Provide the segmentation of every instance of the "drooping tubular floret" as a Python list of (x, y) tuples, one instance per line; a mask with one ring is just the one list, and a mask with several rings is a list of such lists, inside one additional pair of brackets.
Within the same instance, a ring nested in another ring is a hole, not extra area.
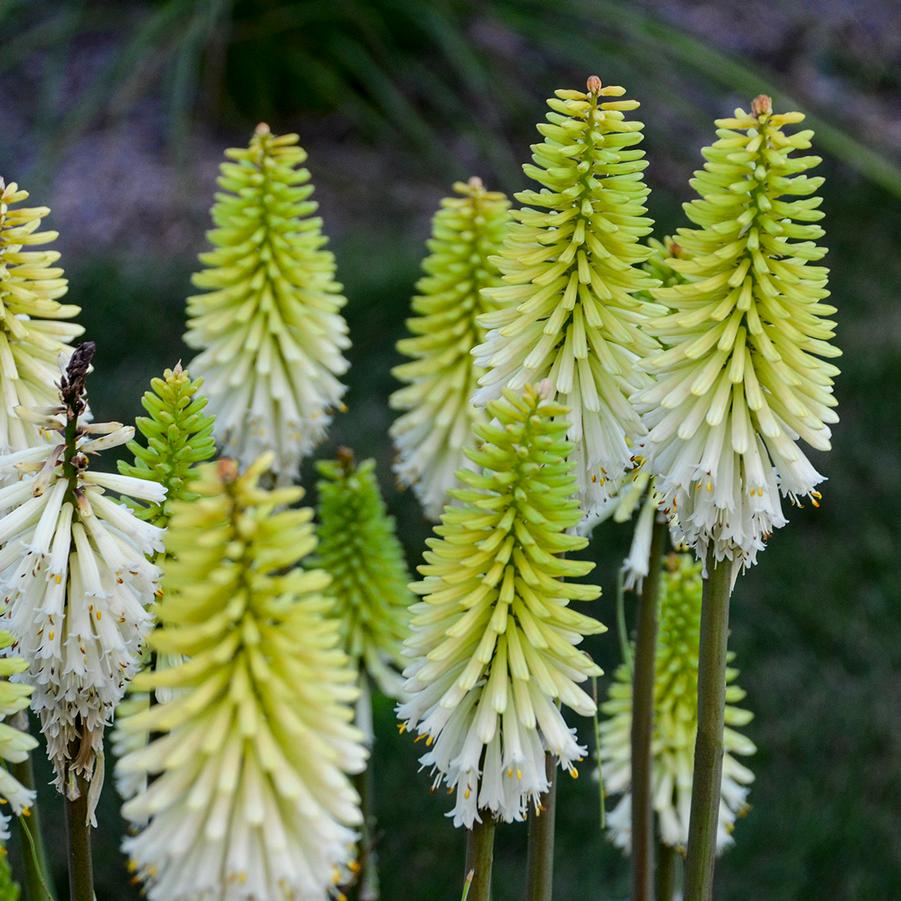
[(73, 799), (79, 796), (78, 776), (91, 784), (89, 810), (96, 802), (102, 782), (102, 766), (95, 781), (95, 762), (103, 753), (103, 731), (140, 661), (140, 646), (152, 619), (146, 608), (152, 603), (160, 571), (147, 559), (162, 549), (163, 530), (136, 517), (129, 507), (110, 498), (108, 492), (152, 503), (162, 503), (166, 489), (154, 482), (90, 469), (88, 457), (131, 440), (135, 431), (118, 423), (83, 423), (86, 402), (85, 381), (95, 346), (88, 341), (77, 347), (60, 379), (57, 406), (33, 410), (18, 407), (15, 414), (43, 430), (51, 439), (0, 458), (0, 474), (10, 481), (0, 492), (0, 585), (6, 607), (3, 617), (28, 665), (27, 680), (35, 686), (31, 704), (39, 716), (59, 789)]
[(202, 351), (188, 366), (193, 373), (204, 378), (211, 413), (216, 417), (215, 433), (224, 453), (247, 465), (263, 452), (273, 451), (273, 468), (283, 482), (294, 478), (300, 461), (322, 438), (345, 389), (338, 379), (349, 366), (342, 353), (349, 345), (346, 323), (339, 312), (346, 302), (335, 279), (335, 262), (322, 231), (322, 219), (312, 216), (316, 209), (309, 171), (302, 166), (308, 156), (294, 134), (273, 136), (266, 125), (259, 125), (248, 148), (227, 150), (212, 215), (215, 228), (207, 234), (214, 249), (199, 256), (206, 269), (194, 275), (193, 284), (204, 292), (188, 298), (188, 346)]
[(121, 732), (155, 733), (160, 736), (119, 760), (118, 773), (153, 777), (145, 789), (125, 803), (122, 814), (140, 831), (123, 842), (151, 901), (187, 901), (202, 898), (268, 900), (326, 898), (331, 886), (347, 878), (360, 818), (359, 799), (347, 775), (364, 769), (366, 753), (352, 721), (356, 674), (339, 645), (339, 625), (331, 614), (327, 573), (298, 566), (316, 547), (310, 508), (288, 508), (303, 496), (301, 487), (264, 490), (258, 482), (272, 462), (264, 456), (242, 474), (232, 459), (202, 465), (191, 487), (199, 497), (174, 504), (167, 540), (163, 597), (158, 607), (160, 626), (148, 638), (156, 652), (184, 656), (184, 662), (158, 671), (144, 671), (133, 684), (137, 691), (173, 690), (170, 698), (120, 721)]
[[(654, 727), (652, 742), (652, 770), (653, 802), (660, 838), (666, 844), (684, 851), (687, 844), (695, 741), (698, 723), (697, 688), (702, 586), (701, 567), (686, 554), (672, 554), (667, 558), (662, 575), (659, 599), (659, 627), (655, 662)], [(608, 832), (616, 845), (628, 851), (631, 846), (631, 769), (632, 673), (625, 662), (617, 670), (602, 712), (608, 717), (601, 725), (601, 758), (605, 791), (622, 797), (607, 818)], [(756, 746), (737, 730), (752, 720), (752, 713), (736, 706), (746, 695), (735, 682), (738, 672), (730, 667), (727, 671), (723, 772), (717, 836), (718, 851), (730, 844), (734, 820), (744, 811), (753, 773), (736, 758), (753, 754)]]
[(711, 547), (716, 560), (731, 559), (737, 568), (752, 564), (771, 531), (785, 524), (779, 494), (797, 503), (805, 496), (818, 503), (817, 485), (822, 479), (797, 442), (801, 439), (820, 452), (830, 448), (830, 424), (837, 421), (832, 385), (839, 369), (824, 360), (841, 354), (832, 344), (834, 307), (826, 303), (828, 269), (816, 264), (827, 252), (815, 242), (822, 236), (820, 199), (814, 195), (823, 180), (806, 173), (821, 161), (817, 156), (797, 154), (811, 148), (811, 130), (786, 134), (784, 127), (804, 120), (801, 113), (774, 114), (769, 97), (756, 97), (750, 113), (738, 109), (733, 118), (718, 120), (717, 142), (703, 151), (706, 161), (691, 183), (701, 197), (685, 206), (686, 215), (698, 227), (679, 229), (675, 239), (682, 253), (666, 262), (684, 281), (651, 292), (671, 310), (648, 326), (666, 349), (645, 361), (657, 384), (636, 395), (649, 431), (646, 443), (647, 462), (682, 539), (704, 557)]
[(501, 284), (494, 258), (500, 251), (509, 220), (509, 201), (503, 193), (487, 191), (479, 178), (472, 178), (466, 183), (456, 183), (453, 188), (459, 196), (444, 198), (432, 222), (432, 235), (427, 244), (429, 253), (422, 265), (425, 275), (419, 280), (412, 304), (414, 316), (406, 321), (412, 336), (398, 342), (398, 352), (413, 359), (394, 368), (393, 375), (406, 385), (391, 395), (391, 407), (405, 412), (392, 424), (391, 434), (398, 452), (396, 471), (402, 484), (412, 485), (429, 519), (438, 520), (459, 467), (471, 466), (464, 452), (473, 444), (473, 425), (485, 417), (482, 409), (472, 404), (472, 395), (483, 372), (472, 357), (472, 349), (483, 341), (486, 333), (475, 321), (478, 315), (498, 307), (482, 289)]
[(45, 207), (19, 207), (30, 195), (13, 183), (6, 184), (0, 177), (0, 453), (22, 450), (35, 444), (40, 435), (35, 425), (16, 416), (14, 411), (17, 406), (34, 407), (54, 406), (57, 402), (55, 383), (58, 377), (58, 361), (61, 354), (66, 360), (71, 351), (67, 344), (83, 332), (82, 326), (66, 321), (81, 312), (79, 307), (58, 302), (68, 289), (62, 268), (55, 265), (61, 256), (57, 251), (39, 248), (56, 240), (57, 231), (39, 231), (50, 210)]
[(343, 646), (356, 666), (375, 680), (387, 695), (398, 697), (402, 683), (398, 670), (402, 667), (401, 646), (408, 633), (408, 611), (413, 599), (408, 587), (409, 575), (403, 549), (396, 535), (394, 519), (389, 516), (376, 479), (375, 462), (370, 459), (357, 464), (351, 451), (341, 447), (337, 460), (317, 462), (318, 526), (319, 545), (315, 563), (332, 577), (328, 592), (336, 603), (334, 614), (340, 622)]
[(594, 563), (565, 558), (565, 554), (585, 548), (588, 540), (569, 533), (580, 519), (576, 482), (571, 461), (566, 408), (528, 386), (519, 394), (508, 388), (486, 407), (490, 421), (476, 426), (477, 447), (467, 452), (479, 471), (460, 470), (461, 487), (450, 492), (456, 503), (447, 506), (418, 572), (425, 578), (411, 587), (424, 599), (415, 605), (406, 652), (413, 659), (405, 671), (408, 700), (397, 708), (401, 721), (424, 738), (429, 749), (420, 761), (435, 772), (435, 781), (456, 790), (455, 825), (470, 826), (486, 812), (506, 820), (521, 820), (547, 789), (546, 752), (570, 773), (586, 751), (564, 719), (559, 704), (587, 716), (595, 711), (594, 701), (578, 684), (602, 672), (579, 646), (584, 636), (605, 631), (600, 621), (570, 609), (569, 601), (597, 599), (600, 587), (568, 581), (591, 572)]
[(474, 397), (479, 404), (498, 396), (504, 385), (520, 392), (525, 385), (548, 379), (558, 400), (569, 408), (568, 440), (572, 441), (583, 514), (593, 514), (622, 474), (633, 466), (636, 443), (645, 430), (628, 398), (648, 381), (637, 363), (657, 346), (640, 328), (652, 306), (638, 294), (658, 283), (639, 267), (652, 251), (639, 241), (652, 229), (644, 204), (649, 191), (643, 179), (642, 123), (626, 119), (626, 113), (639, 107), (637, 101), (619, 99), (625, 92), (621, 86), (602, 87), (598, 78), (590, 78), (587, 92), (564, 90), (548, 101), (547, 122), (537, 127), (545, 140), (533, 146), (534, 165), (525, 165), (524, 172), (541, 186), (515, 195), (524, 206), (512, 212), (514, 221), (497, 262), (504, 279), (501, 287), (485, 289), (485, 295), (501, 309), (483, 314), (478, 321), (488, 332), (485, 342), (475, 351), (476, 361), (487, 370)]

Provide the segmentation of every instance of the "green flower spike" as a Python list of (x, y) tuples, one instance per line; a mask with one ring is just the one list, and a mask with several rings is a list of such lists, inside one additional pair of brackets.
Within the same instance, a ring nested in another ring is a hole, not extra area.
[(656, 289), (653, 296), (671, 309), (668, 315), (656, 318), (648, 328), (667, 348), (645, 361), (657, 384), (636, 396), (649, 430), (645, 452), (658, 489), (676, 524), (677, 536), (705, 559), (709, 547), (717, 560), (732, 559), (734, 572), (753, 563), (772, 530), (785, 524), (779, 494), (796, 502), (807, 495), (816, 507), (820, 494), (814, 488), (822, 479), (798, 445), (799, 437), (818, 451), (830, 449), (830, 424), (837, 421), (832, 385), (839, 369), (824, 360), (841, 354), (829, 341), (833, 336), (833, 306), (826, 304), (828, 269), (815, 264), (827, 252), (815, 242), (822, 236), (820, 198), (813, 195), (823, 180), (806, 173), (821, 161), (817, 156), (796, 156), (811, 147), (811, 130), (786, 135), (782, 128), (804, 120), (801, 113), (773, 114), (769, 97), (755, 98), (750, 114), (737, 109), (734, 118), (718, 120), (717, 142), (702, 152), (707, 162), (691, 183), (701, 196), (684, 207), (695, 228), (679, 229), (675, 239), (682, 253), (666, 262), (685, 282)]
[[(697, 722), (698, 655), (702, 590), (701, 567), (686, 554), (672, 554), (667, 558), (662, 575), (659, 604), (659, 628), (655, 666), (653, 754), (653, 800), (661, 841), (684, 852), (688, 833), (694, 751)], [(623, 796), (607, 818), (610, 836), (616, 845), (628, 851), (631, 846), (630, 788), (631, 782), (630, 737), (632, 714), (632, 675), (626, 662), (618, 668), (602, 710), (609, 719), (602, 725), (600, 749), (605, 789), (610, 794)], [(754, 775), (735, 758), (755, 753), (755, 744), (736, 730), (752, 720), (752, 714), (736, 706), (746, 695), (735, 683), (738, 671), (729, 668), (727, 674), (723, 772), (717, 842), (719, 851), (730, 843), (734, 820), (746, 809), (746, 797)]]
[(569, 609), (569, 601), (597, 599), (600, 587), (568, 581), (591, 572), (595, 563), (564, 558), (564, 554), (585, 548), (587, 539), (569, 533), (580, 520), (576, 481), (571, 463), (566, 408), (527, 385), (519, 394), (508, 388), (486, 407), (490, 421), (476, 426), (477, 447), (467, 453), (480, 471), (460, 470), (461, 487), (450, 492), (456, 503), (447, 506), (418, 570), (424, 579), (410, 587), (424, 599), (415, 605), (406, 650), (412, 662), (405, 671), (407, 700), (398, 709), (399, 719), (425, 739), (429, 750), (420, 761), (435, 772), (435, 781), (457, 791), (453, 823), (471, 828), (485, 810), (507, 821), (525, 819), (529, 802), (536, 805), (548, 786), (545, 764), (546, 751), (575, 776), (574, 764), (586, 754), (562, 716), (560, 704), (588, 717), (596, 711), (594, 701), (578, 684), (602, 672), (578, 646), (584, 636), (605, 631), (600, 621)]
[(301, 166), (307, 157), (295, 134), (273, 136), (266, 125), (259, 125), (248, 148), (226, 150), (230, 162), (223, 163), (212, 217), (216, 228), (207, 234), (215, 249), (199, 256), (206, 269), (193, 277), (194, 285), (206, 292), (189, 298), (187, 344), (202, 351), (188, 367), (204, 379), (211, 411), (216, 417), (215, 433), (224, 453), (247, 465), (262, 452), (274, 451), (273, 468), (282, 481), (290, 481), (296, 474), (301, 459), (324, 437), (333, 409), (338, 406), (345, 387), (337, 380), (349, 366), (342, 353), (349, 345), (346, 323), (339, 312), (346, 302), (335, 279), (335, 260), (326, 248), (321, 219), (311, 217), (318, 205), (309, 198), (313, 192), (309, 171)]
[(213, 434), (214, 418), (204, 412), (208, 400), (199, 392), (203, 379), (192, 380), (179, 362), (174, 369), (166, 369), (162, 377), (151, 380), (151, 390), (144, 393), (141, 403), (150, 416), (137, 418), (136, 427), (146, 440), (146, 448), (134, 439), (126, 445), (134, 455), (134, 464), (119, 460), (118, 467), (121, 474), (157, 482), (166, 488), (166, 497), (162, 504), (133, 502), (133, 507), (139, 518), (161, 527), (168, 525), (172, 503), (193, 498), (194, 494), (189, 487), (193, 466), (216, 455)]
[(478, 364), (487, 370), (473, 399), (478, 405), (498, 396), (504, 385), (516, 390), (549, 378), (555, 397), (570, 408), (568, 438), (572, 442), (582, 508), (586, 517), (595, 514), (623, 473), (634, 465), (633, 456), (644, 429), (628, 398), (648, 381), (638, 362), (658, 345), (640, 329), (651, 306), (637, 294), (658, 284), (639, 267), (652, 251), (639, 242), (652, 229), (644, 204), (649, 191), (643, 179), (642, 123), (625, 119), (624, 113), (638, 108), (638, 101), (617, 99), (626, 92), (619, 86), (602, 87), (599, 78), (591, 77), (587, 92), (564, 90), (548, 101), (547, 122), (537, 127), (545, 140), (533, 147), (534, 165), (525, 165), (524, 172), (542, 187), (515, 195), (526, 206), (513, 212), (514, 221), (497, 263), (503, 275), (503, 287), (485, 289), (486, 296), (502, 308), (482, 315), (478, 321), (488, 332), (485, 342), (474, 351)]
[(158, 774), (146, 789), (123, 805), (123, 815), (141, 830), (123, 843), (151, 901), (188, 898), (325, 898), (330, 887), (346, 879), (361, 816), (358, 797), (347, 775), (364, 769), (366, 754), (359, 731), (352, 725), (356, 675), (339, 645), (339, 625), (331, 614), (327, 573), (298, 566), (316, 548), (310, 508), (287, 508), (303, 496), (301, 487), (266, 491), (258, 483), (272, 462), (264, 456), (241, 475), (231, 459), (201, 466), (192, 487), (199, 497), (174, 504), (167, 538), (171, 557), (165, 561), (164, 596), (157, 609), (161, 625), (148, 639), (159, 653), (185, 655), (185, 663), (162, 670), (139, 674), (133, 685), (139, 691), (174, 689), (170, 699), (121, 721), (120, 730), (157, 733), (161, 736), (119, 760), (122, 773)]
[(376, 478), (374, 461), (370, 459), (356, 465), (352, 451), (342, 448), (336, 461), (317, 462), (318, 520), (319, 548), (315, 563), (333, 578), (328, 592), (336, 601), (336, 614), (341, 624), (343, 646), (352, 660), (374, 678), (384, 692), (393, 697), (399, 696), (402, 680), (394, 667), (402, 668), (401, 645), (408, 632), (408, 610), (413, 598), (408, 588), (409, 576), (403, 550), (396, 536), (394, 520), (388, 515)]
[(0, 845), (0, 901), (19, 901), (21, 894), (21, 888), (14, 878), (5, 845)]
[(412, 301), (414, 315), (406, 324), (413, 336), (399, 341), (397, 351), (413, 360), (393, 368), (394, 377), (407, 384), (391, 396), (391, 408), (405, 411), (390, 428), (398, 454), (396, 469), (401, 484), (413, 486), (429, 519), (438, 520), (459, 467), (471, 467), (464, 452), (473, 445), (472, 425), (483, 421), (484, 413), (470, 402), (483, 371), (475, 363), (471, 351), (486, 338), (484, 331), (476, 323), (477, 315), (498, 308), (481, 289), (500, 285), (500, 276), (492, 257), (499, 253), (509, 221), (509, 202), (503, 193), (487, 191), (478, 177), (467, 182), (453, 185), (458, 197), (444, 198), (432, 224), (432, 236), (427, 245), (430, 254), (423, 262), (424, 277), (417, 283), (418, 294)]
[[(136, 428), (146, 439), (146, 447), (134, 439), (126, 445), (134, 455), (134, 464), (119, 460), (118, 467), (121, 474), (156, 482), (166, 488), (166, 498), (161, 502), (126, 500), (138, 518), (161, 527), (168, 526), (173, 502), (194, 500), (197, 496), (190, 486), (197, 464), (214, 457), (213, 418), (205, 413), (207, 400), (200, 392), (202, 379), (193, 380), (178, 363), (174, 369), (166, 369), (162, 377), (151, 380), (151, 390), (144, 393), (141, 403), (150, 416), (136, 418)], [(146, 745), (151, 735), (147, 732), (123, 731), (117, 727), (111, 735), (117, 758)], [(121, 701), (116, 712), (117, 721), (150, 707), (150, 694), (133, 691)], [(117, 772), (117, 787), (123, 799), (132, 797), (147, 784), (145, 775), (122, 776)], [(182, 662), (180, 656), (158, 655), (145, 651), (144, 666), (159, 669)], [(166, 699), (172, 693), (162, 690), (158, 699)], [(157, 563), (162, 551), (154, 557)]]
[(45, 207), (18, 207), (30, 195), (13, 183), (6, 184), (0, 177), (0, 454), (23, 450), (34, 445), (41, 432), (32, 422), (20, 419), (14, 412), (17, 407), (36, 408), (55, 407), (58, 402), (56, 384), (59, 379), (59, 356), (67, 360), (71, 350), (67, 345), (84, 331), (80, 325), (65, 321), (80, 313), (80, 307), (58, 303), (68, 290), (62, 268), (54, 266), (61, 256), (57, 251), (34, 249), (55, 241), (58, 232), (39, 230), (50, 210)]

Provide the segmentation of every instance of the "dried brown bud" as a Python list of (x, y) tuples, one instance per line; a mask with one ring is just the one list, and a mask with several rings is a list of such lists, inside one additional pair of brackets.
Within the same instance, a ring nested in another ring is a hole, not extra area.
[(587, 80), (587, 90), (591, 93), (596, 95), (599, 94), (602, 88), (602, 81), (598, 76), (592, 75)]
[(355, 465), (355, 456), (353, 450), (345, 446), (339, 446), (336, 453), (336, 457), (338, 462), (346, 474), (352, 471)]
[(751, 113), (756, 117), (767, 115), (771, 115), (773, 110), (771, 97), (765, 94), (761, 94), (754, 98), (751, 104)]
[(96, 351), (96, 344), (90, 340), (76, 346), (71, 356), (64, 375), (60, 379), (60, 392), (62, 401), (67, 410), (67, 418), (71, 420), (76, 418), (83, 413), (86, 407), (85, 398), (85, 381)]

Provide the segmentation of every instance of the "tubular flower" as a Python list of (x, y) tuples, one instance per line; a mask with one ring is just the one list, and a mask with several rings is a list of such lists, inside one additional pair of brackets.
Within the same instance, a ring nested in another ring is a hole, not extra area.
[(135, 825), (149, 823), (123, 844), (151, 899), (320, 899), (344, 877), (361, 817), (357, 795), (347, 776), (366, 766), (361, 733), (352, 725), (355, 675), (339, 645), (339, 625), (330, 614), (327, 573), (297, 566), (316, 546), (310, 509), (285, 509), (304, 495), (301, 487), (265, 491), (258, 482), (272, 461), (264, 455), (241, 475), (231, 459), (201, 466), (192, 487), (198, 499), (173, 504), (162, 598), (158, 610), (160, 624), (148, 641), (158, 653), (185, 655), (184, 663), (138, 676), (133, 686), (140, 691), (174, 690), (170, 699), (120, 721), (122, 732), (161, 733), (148, 745), (125, 755), (117, 765), (122, 774), (157, 774), (145, 790), (124, 804), (123, 815)]
[(335, 613), (340, 623), (343, 646), (352, 660), (370, 674), (386, 694), (397, 697), (403, 681), (393, 667), (402, 667), (401, 646), (408, 632), (407, 612), (413, 598), (407, 586), (409, 576), (403, 550), (396, 536), (394, 519), (388, 515), (376, 478), (374, 460), (367, 460), (357, 465), (350, 450), (340, 449), (338, 461), (322, 461), (316, 464), (320, 479), (317, 484), (319, 528), (319, 548), (315, 564), (325, 570), (333, 579), (327, 592), (336, 600)]
[(636, 395), (649, 430), (646, 446), (647, 461), (683, 541), (705, 558), (709, 547), (717, 560), (733, 559), (735, 572), (752, 564), (771, 531), (785, 524), (779, 493), (796, 503), (806, 495), (817, 505), (816, 486), (822, 479), (796, 442), (801, 438), (817, 450), (830, 449), (830, 424), (837, 421), (832, 385), (839, 369), (819, 358), (840, 355), (831, 344), (834, 323), (825, 318), (836, 310), (825, 302), (828, 269), (813, 264), (827, 252), (814, 242), (822, 236), (820, 198), (812, 196), (823, 180), (806, 175), (820, 158), (793, 155), (810, 147), (812, 131), (785, 134), (782, 127), (802, 121), (801, 113), (773, 114), (769, 98), (757, 97), (749, 114), (737, 109), (734, 118), (718, 120), (718, 141), (704, 151), (705, 165), (692, 182), (701, 197), (685, 206), (688, 218), (699, 227), (679, 229), (676, 240), (683, 254), (667, 262), (685, 281), (652, 292), (671, 311), (650, 323), (650, 329), (667, 348), (645, 362), (657, 383)]
[(15, 207), (30, 196), (14, 183), (6, 184), (0, 177), (0, 395), (0, 453), (23, 450), (37, 443), (40, 433), (33, 423), (20, 419), (14, 412), (17, 406), (33, 407), (52, 406), (58, 401), (53, 386), (58, 374), (58, 358), (62, 353), (67, 358), (71, 351), (66, 345), (83, 332), (82, 326), (65, 321), (80, 313), (80, 307), (57, 302), (68, 291), (62, 268), (54, 266), (61, 256), (57, 251), (30, 249), (53, 242), (57, 236), (56, 231), (39, 231), (43, 219), (51, 212), (45, 207)]
[[(9, 632), (0, 630), (0, 650), (5, 654), (0, 659), (0, 716), (4, 721), (0, 723), (0, 759), (6, 763), (23, 763), (38, 743), (32, 736), (9, 721), (17, 713), (28, 708), (32, 687), (20, 682), (10, 682), (9, 677), (24, 672), (28, 667), (27, 661), (7, 650), (14, 642), (14, 638)], [(0, 766), (0, 802), (8, 802), (15, 815), (21, 815), (34, 802), (35, 792), (25, 787), (14, 777), (6, 766)], [(9, 816), (0, 812), (0, 841), (5, 842), (9, 837)], [(0, 900), (3, 896), (4, 883), (0, 877)], [(0, 864), (5, 860), (5, 847), (0, 854)]]
[[(684, 852), (688, 834), (695, 738), (697, 731), (697, 689), (702, 585), (701, 566), (684, 553), (668, 557), (661, 582), (654, 696), (654, 729), (652, 741), (653, 801), (662, 841)], [(607, 701), (601, 706), (608, 719), (602, 724), (600, 750), (605, 788), (611, 794), (623, 796), (607, 819), (610, 836), (616, 845), (627, 851), (631, 848), (631, 776), (630, 737), (632, 713), (632, 675), (626, 663), (618, 667)], [(756, 751), (752, 742), (736, 730), (751, 721), (752, 713), (734, 706), (744, 698), (744, 693), (734, 682), (738, 671), (727, 669), (723, 772), (717, 842), (720, 851), (730, 843), (734, 821), (743, 811), (753, 774), (736, 759)]]
[[(60, 381), (59, 406), (36, 411), (18, 408), (16, 414), (51, 434), (53, 441), (0, 457), (0, 475), (19, 479), (0, 491), (0, 576), (8, 626), (28, 667), (27, 678), (35, 687), (31, 704), (40, 717), (58, 787), (71, 798), (78, 797), (77, 775), (91, 783), (96, 758), (101, 758), (104, 727), (139, 662), (139, 649), (151, 617), (145, 608), (152, 602), (159, 572), (146, 558), (162, 548), (163, 530), (137, 519), (129, 508), (109, 498), (108, 492), (160, 504), (166, 491), (156, 483), (89, 469), (89, 456), (127, 442), (135, 431), (118, 423), (81, 423), (86, 404), (84, 382), (95, 347), (90, 341), (77, 347)], [(91, 787), (93, 803), (102, 783), (102, 767)]]
[(476, 324), (476, 316), (498, 307), (481, 289), (500, 285), (500, 276), (493, 259), (500, 251), (509, 220), (509, 202), (503, 193), (486, 191), (480, 179), (476, 178), (453, 186), (459, 197), (445, 198), (433, 220), (429, 254), (422, 264), (425, 275), (417, 284), (418, 295), (412, 301), (414, 316), (406, 321), (413, 336), (399, 341), (397, 351), (413, 360), (394, 368), (393, 375), (407, 385), (391, 395), (391, 408), (406, 411), (392, 424), (391, 433), (398, 451), (397, 474), (402, 484), (412, 485), (429, 519), (438, 520), (459, 467), (471, 467), (464, 451), (473, 445), (473, 425), (484, 420), (482, 409), (472, 406), (471, 399), (483, 370), (475, 364), (471, 351), (486, 338), (484, 331)]
[(339, 312), (346, 302), (335, 279), (335, 262), (321, 230), (322, 220), (311, 216), (318, 206), (311, 198), (310, 172), (302, 166), (307, 157), (295, 134), (274, 137), (266, 125), (259, 125), (247, 149), (228, 149), (218, 182), (222, 190), (211, 212), (215, 228), (207, 234), (215, 249), (199, 256), (206, 269), (194, 276), (193, 284), (205, 292), (188, 298), (188, 346), (202, 350), (189, 367), (205, 379), (211, 412), (216, 416), (215, 433), (225, 452), (247, 465), (263, 451), (274, 451), (273, 468), (282, 481), (291, 481), (302, 458), (321, 440), (345, 388), (337, 379), (349, 366), (341, 353), (349, 346), (346, 323)]
[(485, 342), (473, 352), (479, 365), (487, 369), (473, 400), (479, 404), (498, 396), (503, 385), (518, 391), (525, 385), (549, 379), (557, 398), (570, 408), (568, 438), (572, 443), (583, 513), (593, 515), (618, 477), (633, 465), (634, 448), (645, 429), (627, 398), (647, 381), (637, 361), (658, 346), (641, 329), (649, 304), (635, 294), (658, 283), (637, 266), (652, 252), (639, 241), (652, 227), (644, 203), (649, 191), (643, 180), (642, 123), (625, 119), (624, 112), (638, 108), (638, 101), (613, 99), (625, 94), (620, 86), (601, 87), (599, 78), (590, 78), (587, 93), (565, 90), (548, 101), (547, 122), (537, 126), (545, 141), (534, 146), (533, 163), (523, 170), (543, 188), (521, 192), (515, 197), (526, 206), (513, 212), (514, 221), (498, 261), (504, 285), (484, 292), (500, 309), (480, 315), (479, 324), (489, 330)]
[(164, 528), (169, 522), (171, 505), (176, 501), (193, 499), (195, 495), (190, 489), (189, 484), (195, 464), (211, 459), (216, 454), (213, 435), (214, 418), (204, 412), (208, 399), (199, 393), (203, 379), (193, 379), (178, 363), (174, 369), (166, 369), (162, 377), (151, 380), (151, 390), (145, 392), (140, 402), (150, 416), (136, 419), (136, 427), (146, 440), (146, 447), (132, 439), (127, 446), (134, 456), (134, 464), (118, 461), (119, 473), (132, 477), (154, 481), (166, 489), (165, 500), (160, 504), (134, 504), (136, 516)]
[(578, 684), (601, 671), (578, 646), (584, 636), (605, 631), (600, 622), (570, 609), (569, 601), (597, 599), (600, 588), (564, 580), (591, 572), (594, 563), (563, 558), (566, 553), (584, 548), (588, 540), (568, 532), (580, 519), (575, 476), (568, 455), (566, 408), (526, 386), (520, 397), (509, 388), (486, 408), (492, 421), (476, 425), (477, 447), (467, 452), (480, 471), (460, 470), (461, 486), (450, 493), (458, 503), (447, 506), (419, 570), (424, 579), (410, 587), (424, 599), (413, 607), (412, 634), (404, 646), (412, 661), (405, 671), (408, 700), (398, 707), (399, 719), (425, 739), (429, 749), (420, 762), (434, 771), (436, 787), (443, 780), (456, 794), (453, 823), (470, 828), (484, 810), (507, 821), (524, 819), (530, 801), (538, 808), (540, 795), (548, 788), (545, 765), (546, 751), (575, 776), (574, 764), (586, 753), (563, 718), (558, 703), (586, 716), (595, 713), (594, 701)]

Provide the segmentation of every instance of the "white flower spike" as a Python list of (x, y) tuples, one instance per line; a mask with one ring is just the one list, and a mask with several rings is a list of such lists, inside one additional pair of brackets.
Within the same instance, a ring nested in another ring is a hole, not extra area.
[(0, 475), (17, 480), (0, 491), (0, 583), (6, 608), (4, 618), (28, 667), (27, 678), (35, 687), (31, 705), (40, 717), (58, 787), (72, 799), (78, 796), (77, 776), (90, 783), (99, 757), (100, 765), (91, 793), (95, 802), (102, 779), (103, 730), (140, 661), (140, 647), (151, 618), (146, 609), (153, 599), (159, 572), (146, 558), (162, 548), (163, 530), (137, 519), (129, 508), (109, 498), (107, 490), (159, 504), (166, 490), (152, 482), (89, 470), (89, 457), (101, 449), (123, 444), (133, 436), (133, 429), (117, 423), (83, 425), (79, 420), (86, 408), (84, 382), (95, 349), (91, 341), (77, 347), (61, 379), (59, 406), (39, 411), (18, 411), (55, 437), (53, 441), (0, 457)]

